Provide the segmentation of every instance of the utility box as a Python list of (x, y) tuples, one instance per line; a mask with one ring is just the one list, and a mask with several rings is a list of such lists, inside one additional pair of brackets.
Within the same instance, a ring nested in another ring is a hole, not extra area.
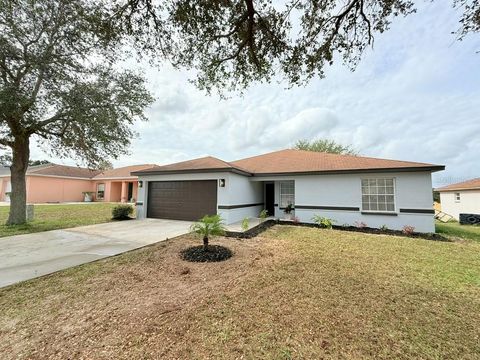
[(29, 221), (30, 221), (34, 219), (34, 205), (32, 204), (27, 204), (26, 207), (26, 220)]
[(480, 224), (480, 214), (467, 214), (461, 213), (459, 216), (459, 220), (460, 224), (465, 225), (475, 225)]

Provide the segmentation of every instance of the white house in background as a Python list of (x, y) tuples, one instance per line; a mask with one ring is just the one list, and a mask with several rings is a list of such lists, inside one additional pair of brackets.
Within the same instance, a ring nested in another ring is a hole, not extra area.
[(480, 214), (480, 178), (476, 178), (470, 180), (435, 189), (436, 191), (440, 192), (440, 199), (442, 211), (452, 216), (459, 221), (459, 213), (474, 214)]
[(384, 225), (391, 229), (402, 229), (405, 225), (414, 226), (417, 232), (435, 232), (431, 174), (435, 171), (443, 170), (445, 166), (413, 162), (390, 160), (287, 149), (231, 162), (226, 162), (213, 157), (206, 157), (134, 172), (139, 180), (137, 214), (139, 218), (161, 218), (185, 220), (196, 220), (207, 214), (220, 214), (227, 224), (235, 223), (247, 217), (257, 217), (263, 208), (271, 215), (282, 219), (284, 208), (290, 204), (294, 205), (294, 215), (302, 222), (311, 222), (315, 214), (333, 219), (338, 225), (364, 223), (370, 227), (380, 227)]

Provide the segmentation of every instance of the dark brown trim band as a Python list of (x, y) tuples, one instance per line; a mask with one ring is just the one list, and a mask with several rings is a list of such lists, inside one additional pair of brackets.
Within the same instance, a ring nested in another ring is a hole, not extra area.
[(424, 214), (435, 214), (435, 210), (433, 209), (400, 209), (400, 212), (403, 213)]
[(364, 215), (371, 215), (392, 216), (398, 216), (398, 214), (397, 213), (381, 212), (368, 212), (362, 211), (361, 214)]
[(360, 208), (358, 207), (352, 207), (332, 206), (321, 206), (301, 205), (295, 205), (295, 208), (298, 209), (309, 209), (328, 210), (332, 210), (351, 211), (360, 211)]
[(251, 173), (235, 168), (228, 168), (230, 167), (223, 168), (201, 169), (167, 170), (154, 170), (146, 171), (148, 170), (131, 172), (131, 176), (140, 176), (159, 175), (176, 174), (203, 173), (230, 172), (246, 176), (262, 177), (281, 176), (312, 175), (350, 174), (367, 173), (381, 173), (404, 172), (422, 172), (426, 171), (433, 172), (444, 170), (445, 166), (441, 165), (435, 166), (415, 167), (391, 168), (352, 169), (339, 170), (309, 171), (286, 172), (266, 173)]
[(229, 209), (227, 210), (233, 209), (242, 208), (259, 206), (263, 206), (265, 204), (263, 203), (257, 203), (255, 204), (250, 204), (232, 205), (218, 205), (218, 209)]
[(136, 206), (140, 206), (143, 205), (143, 202), (136, 202), (135, 204)]

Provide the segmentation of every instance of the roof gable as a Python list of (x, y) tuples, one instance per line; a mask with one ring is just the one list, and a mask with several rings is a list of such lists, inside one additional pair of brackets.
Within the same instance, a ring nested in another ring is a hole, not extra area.
[(187, 172), (195, 172), (218, 171), (231, 171), (245, 173), (246, 176), (248, 173), (247, 171), (239, 167), (227, 162), (217, 158), (210, 156), (189, 160), (171, 164), (160, 166), (156, 166), (152, 168), (146, 170), (134, 172), (137, 174), (170, 173)]

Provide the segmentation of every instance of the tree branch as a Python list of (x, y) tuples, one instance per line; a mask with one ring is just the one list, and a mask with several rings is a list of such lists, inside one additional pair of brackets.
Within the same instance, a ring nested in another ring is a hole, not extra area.
[(254, 29), (255, 25), (255, 11), (253, 3), (253, 0), (245, 0), (247, 8), (248, 19), (247, 28), (247, 36), (249, 47), (250, 56), (257, 69), (262, 69), (258, 59), (256, 54), (255, 43)]

